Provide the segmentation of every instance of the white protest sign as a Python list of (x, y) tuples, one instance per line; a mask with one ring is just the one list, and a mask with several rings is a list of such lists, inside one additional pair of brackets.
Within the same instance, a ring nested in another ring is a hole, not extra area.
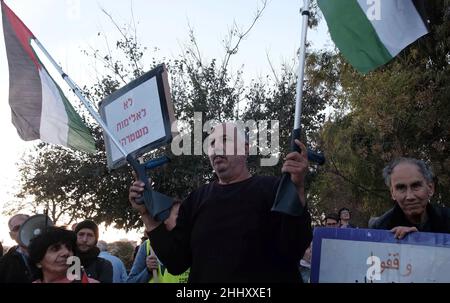
[(314, 233), (312, 269), (312, 282), (327, 283), (437, 283), (450, 282), (450, 235), (429, 233), (417, 233), (411, 234), (404, 240), (395, 240), (392, 233), (388, 231), (380, 230), (321, 228)]
[[(129, 153), (134, 151), (141, 147), (151, 143), (165, 135), (163, 118), (160, 109), (160, 102), (157, 87), (156, 78), (152, 78), (123, 95), (118, 102), (113, 102), (104, 107), (105, 113), (108, 118), (108, 125), (124, 149)], [(112, 160), (117, 161), (123, 156), (113, 144), (111, 147)]]
[[(109, 129), (113, 134), (127, 154), (133, 153), (142, 154), (153, 149), (170, 142), (172, 138), (171, 129), (171, 124), (174, 119), (173, 114), (173, 107), (168, 90), (167, 73), (164, 66), (160, 66), (153, 70), (114, 93), (103, 101), (100, 108), (101, 113)], [(108, 166), (115, 169), (124, 163), (124, 156), (112, 142), (108, 136), (105, 136), (106, 147), (108, 158)]]

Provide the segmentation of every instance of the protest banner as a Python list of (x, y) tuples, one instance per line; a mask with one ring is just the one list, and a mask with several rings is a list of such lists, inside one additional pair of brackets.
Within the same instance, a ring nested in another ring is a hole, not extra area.
[(450, 234), (416, 232), (409, 234), (402, 240), (394, 239), (394, 234), (387, 230), (324, 228), (316, 228), (314, 232), (311, 277), (311, 283), (435, 283), (450, 282)]

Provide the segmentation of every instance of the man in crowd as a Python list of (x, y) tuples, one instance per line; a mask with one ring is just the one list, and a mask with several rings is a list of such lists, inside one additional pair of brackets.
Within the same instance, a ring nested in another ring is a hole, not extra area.
[[(150, 240), (146, 239), (139, 247), (128, 278), (127, 283), (185, 283), (188, 281), (189, 269), (180, 275), (171, 275), (166, 268), (158, 259), (156, 255), (155, 255), (151, 246)], [(164, 222), (165, 226), (168, 231), (171, 231), (176, 225), (176, 221), (178, 214), (180, 204), (177, 200), (171, 209), (169, 217)]]
[(107, 242), (103, 241), (98, 241), (97, 246), (99, 248), (100, 252), (99, 257), (109, 261), (112, 265), (113, 269), (113, 283), (125, 283), (127, 279), (127, 272), (124, 264), (121, 259), (115, 256), (108, 252)]
[(328, 213), (330, 214), (327, 214), (324, 220), (324, 226), (327, 227), (339, 227), (339, 218), (337, 214), (333, 213)]
[(99, 230), (96, 223), (90, 220), (86, 220), (77, 224), (75, 228), (75, 232), (77, 236), (77, 245), (76, 254), (80, 259), (82, 265), (88, 277), (96, 280), (102, 283), (112, 283), (113, 279), (113, 269), (112, 265), (109, 261), (99, 257), (100, 251), (96, 245), (99, 237)]
[(390, 189), (391, 196), (395, 203), (394, 207), (381, 216), (373, 222), (370, 228), (391, 230), (395, 235), (396, 238), (401, 239), (409, 233), (416, 231), (443, 233), (450, 233), (450, 209), (434, 206), (429, 202), (434, 193), (433, 173), (429, 167), (424, 161), (411, 158), (400, 158), (395, 160), (385, 167), (383, 171), (383, 176), (386, 184)]
[(339, 221), (339, 227), (342, 228), (355, 228), (357, 227), (350, 223), (351, 217), (351, 213), (349, 209), (345, 207), (343, 207), (338, 211)]
[(302, 281), (305, 283), (310, 283), (311, 268), (312, 252), (312, 241), (310, 245), (308, 248), (307, 248), (302, 258), (299, 263), (299, 268), (301, 276)]
[[(189, 282), (299, 282), (298, 263), (312, 239), (311, 222), (304, 195), (304, 181), (308, 166), (306, 147), (296, 139), (296, 143), (301, 149), (301, 153), (293, 152), (286, 156), (282, 172), (290, 173), (291, 179), (297, 190), (298, 196), (294, 197), (301, 207), (301, 213), (297, 216), (271, 211), (274, 202), (280, 179), (275, 177), (251, 176), (246, 163), (249, 145), (245, 134), (235, 123), (224, 123), (215, 127), (209, 137), (208, 152), (211, 165), (217, 176), (218, 180), (202, 186), (188, 195), (181, 205), (175, 228), (171, 231), (151, 217), (144, 206), (137, 204), (135, 200), (142, 197), (143, 183), (139, 181), (134, 182), (130, 189), (129, 199), (133, 207), (140, 212), (151, 242), (157, 256), (172, 274), (180, 274), (190, 268)], [(246, 153), (238, 153), (244, 147)]]
[(16, 214), (9, 219), (8, 224), (10, 236), (18, 245), (11, 248), (9, 250), (0, 260), (0, 283), (32, 283), (36, 269), (34, 266), (30, 266), (28, 252), (27, 248), (20, 243), (19, 238), (19, 230), (21, 226), (29, 217), (27, 214)]

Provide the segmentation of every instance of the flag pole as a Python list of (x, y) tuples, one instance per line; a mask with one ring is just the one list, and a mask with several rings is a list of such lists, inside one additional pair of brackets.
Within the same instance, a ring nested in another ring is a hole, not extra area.
[[(292, 132), (291, 150), (295, 152), (301, 152), (300, 147), (295, 143), (295, 139), (300, 139), (301, 131), (301, 120), (302, 106), (303, 90), (304, 74), (306, 51), (306, 41), (308, 25), (310, 14), (309, 8), (310, 4), (310, 0), (304, 0), (303, 7), (300, 11), (302, 16), (302, 23), (301, 41), (299, 55), (299, 63), (298, 76), (296, 90), (296, 100), (294, 122), (294, 128)], [(289, 173), (284, 173), (279, 184), (273, 206), (271, 210), (295, 216), (300, 216), (303, 211), (296, 187), (291, 181), (291, 177)], [(321, 164), (325, 162), (324, 156), (307, 149), (307, 154), (308, 160)]]
[(81, 101), (87, 109), (91, 115), (99, 124), (111, 140), (116, 146), (126, 159), (128, 154), (119, 142), (108, 128), (103, 120), (92, 106), (90, 101), (86, 98), (83, 95), (80, 88), (76, 84), (63, 70), (51, 56), (45, 48), (36, 37), (34, 41), (36, 44), (44, 54), (57, 70), (62, 77), (69, 86)]
[(310, 4), (310, 0), (304, 0), (304, 5), (301, 10), (301, 14), (303, 19), (303, 23), (301, 37), (301, 41), (299, 55), (299, 67), (297, 83), (296, 90), (296, 102), (295, 111), (294, 130), (300, 129), (301, 125), (302, 102), (303, 92), (304, 72), (306, 52), (306, 43), (308, 24), (310, 13), (309, 8)]
[[(305, 68), (306, 46), (306, 42), (309, 18), (310, 18), (310, 0), (304, 0), (304, 4), (300, 11), (302, 18), (302, 25), (301, 40), (299, 54), (299, 65), (297, 78), (295, 107), (294, 120), (294, 126), (292, 134), (291, 148), (293, 152), (294, 151), (301, 152), (300, 147), (296, 146), (295, 139), (300, 140), (301, 132), (301, 125), (302, 105), (303, 95), (304, 73)], [(322, 166), (325, 162), (325, 158), (323, 154), (307, 149), (307, 154), (308, 160), (316, 163)]]
[(136, 204), (144, 204), (151, 215), (158, 221), (163, 221), (168, 218), (173, 200), (172, 198), (154, 191), (152, 189), (146, 171), (146, 166), (140, 163), (134, 158), (132, 153), (127, 153), (103, 120), (93, 107), (88, 99), (84, 97), (79, 87), (75, 83), (62, 69), (50, 55), (36, 37), (34, 40), (36, 44), (57, 70), (62, 77), (84, 105), (92, 116), (98, 123), (135, 171), (140, 181), (144, 183), (143, 199), (136, 200)]
[[(160, 283), (158, 276), (158, 271), (155, 269), (153, 269), (152, 272), (153, 279), (153, 283)], [(156, 256), (151, 246), (150, 247), (150, 256), (155, 256), (156, 258)]]

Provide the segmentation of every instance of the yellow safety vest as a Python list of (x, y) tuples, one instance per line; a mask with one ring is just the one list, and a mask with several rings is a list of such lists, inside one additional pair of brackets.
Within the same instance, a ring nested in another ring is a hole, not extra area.
[[(173, 275), (169, 273), (167, 269), (158, 262), (158, 270), (157, 268), (159, 283), (187, 283), (189, 275), (190, 269), (187, 270), (183, 273), (179, 275)], [(146, 241), (146, 253), (148, 257), (150, 254), (150, 241), (148, 238)], [(153, 277), (151, 277), (148, 283), (154, 283)]]

